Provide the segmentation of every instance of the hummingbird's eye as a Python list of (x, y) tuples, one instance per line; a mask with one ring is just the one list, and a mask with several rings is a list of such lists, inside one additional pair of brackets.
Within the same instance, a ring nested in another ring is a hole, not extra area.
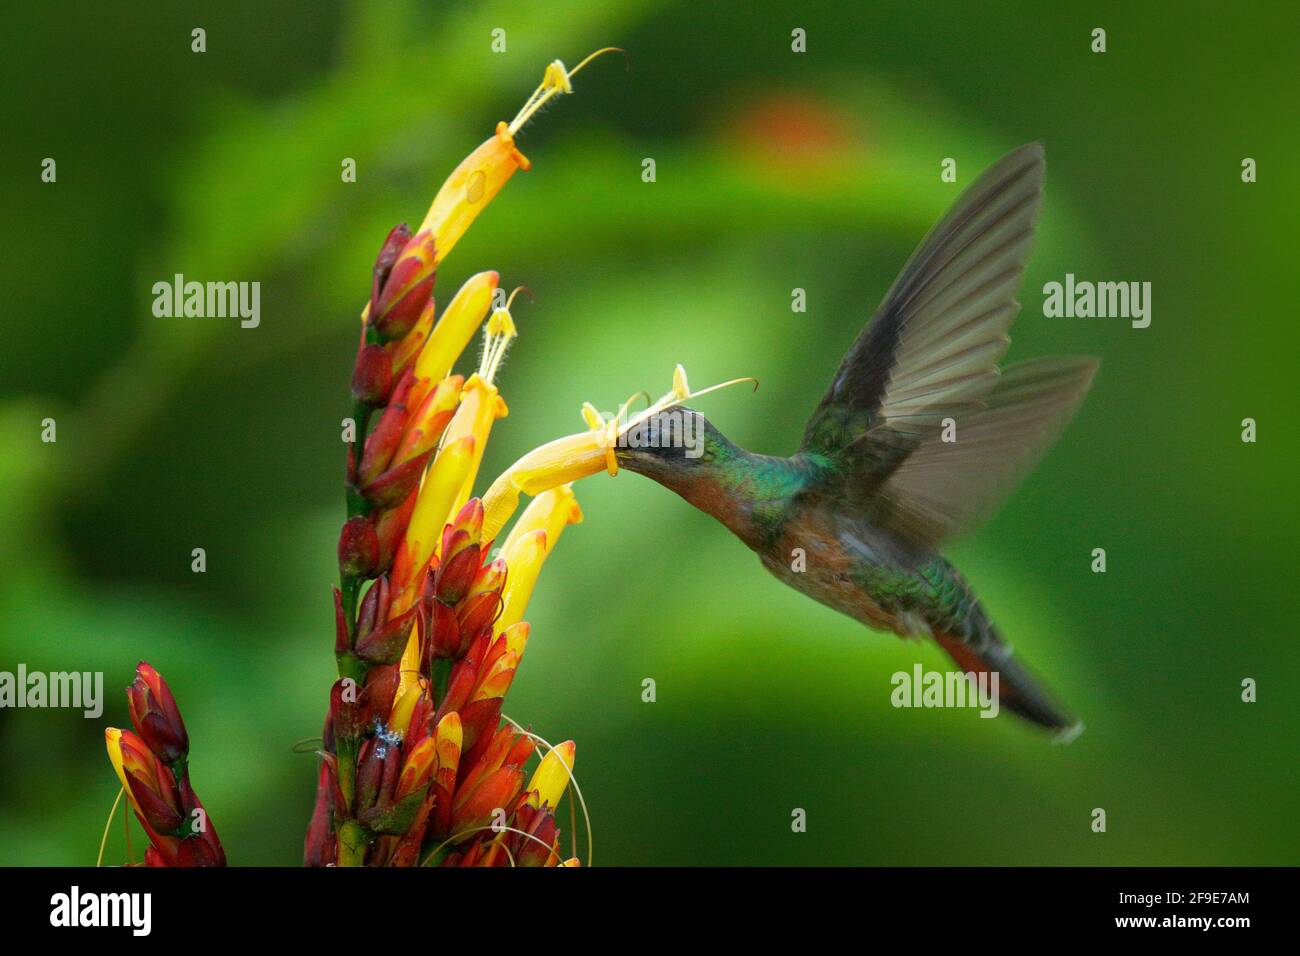
[(662, 410), (627, 429), (621, 436), (621, 442), (626, 448), (660, 460), (676, 461), (698, 458), (702, 447), (703, 435), (702, 416), (690, 409), (675, 407)]

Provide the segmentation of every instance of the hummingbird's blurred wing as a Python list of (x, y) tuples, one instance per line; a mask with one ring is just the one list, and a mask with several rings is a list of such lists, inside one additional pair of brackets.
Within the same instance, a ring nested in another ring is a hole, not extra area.
[[(954, 416), (954, 440), (946, 443), (938, 433), (924, 438), (883, 482), (866, 495), (864, 486), (856, 485), (859, 509), (875, 526), (917, 547), (934, 550), (939, 544), (989, 517), (1056, 440), (1075, 413), (1091, 384), (1099, 363), (1091, 357), (1045, 357), (1007, 366), (982, 408)], [(856, 486), (851, 482), (845, 489), (853, 500)]]
[(933, 229), (910, 258), (872, 320), (852, 346), (806, 430), (803, 449), (831, 458), (835, 487), (826, 489), (853, 512), (917, 551), (928, 551), (990, 514), (1058, 436), (1085, 394), (1097, 367), (1093, 359), (1049, 358), (1014, 366), (999, 378), (998, 366), (1010, 342), (1006, 331), (1020, 308), (1015, 298), (1030, 249), (1045, 169), (1041, 144), (1028, 144), (1008, 154), (986, 171)]
[(997, 365), (1010, 343), (1006, 333), (1019, 308), (1015, 297), (1030, 248), (1045, 168), (1041, 144), (1034, 143), (1016, 149), (988, 169), (962, 196), (913, 253), (870, 322), (851, 347), (806, 429), (803, 449), (841, 459), (849, 470), (887, 475), (909, 451), (939, 429), (944, 418), (957, 418), (978, 408), (997, 380)]

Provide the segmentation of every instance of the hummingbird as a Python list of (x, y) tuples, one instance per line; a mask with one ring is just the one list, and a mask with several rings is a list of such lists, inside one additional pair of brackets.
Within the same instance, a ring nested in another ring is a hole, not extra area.
[(648, 434), (700, 436), (698, 441), (619, 442), (618, 465), (654, 480), (722, 523), (754, 552), (769, 571), (793, 589), (874, 629), (936, 642), (968, 675), (996, 674), (999, 706), (1064, 737), (1082, 727), (1014, 656), (966, 580), (940, 552), (944, 544), (989, 517), (1063, 431), (1088, 391), (1099, 363), (1092, 357), (1042, 357), (998, 368), (1010, 343), (1008, 330), (1020, 307), (1015, 298), (1032, 244), (1045, 171), (1043, 147), (1035, 142), (1015, 149), (984, 172), (923, 239), (844, 358), (807, 424), (800, 449), (788, 458), (755, 453), (734, 444), (697, 411), (682, 407), (662, 410), (648, 424)]

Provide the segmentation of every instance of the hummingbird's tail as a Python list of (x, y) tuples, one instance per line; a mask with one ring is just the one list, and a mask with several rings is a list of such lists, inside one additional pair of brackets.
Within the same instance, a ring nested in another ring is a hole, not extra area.
[(1027, 720), (1053, 731), (1058, 742), (1068, 742), (1083, 731), (1083, 723), (1071, 716), (1049, 695), (1036, 676), (1014, 658), (1011, 647), (1002, 641), (988, 620), (980, 612), (978, 622), (980, 633), (974, 642), (953, 635), (935, 634), (937, 642), (965, 672), (978, 674), (997, 673), (999, 705)]

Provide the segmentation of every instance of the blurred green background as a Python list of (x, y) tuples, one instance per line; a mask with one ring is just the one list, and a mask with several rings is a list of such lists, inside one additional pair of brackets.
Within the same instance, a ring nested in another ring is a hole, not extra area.
[[(355, 330), (375, 251), (394, 222), (418, 222), (442, 177), (527, 98), (547, 62), (615, 43), (630, 53), (596, 62), (519, 140), (535, 167), (510, 183), (441, 268), (439, 300), (484, 267), (537, 293), (515, 309), (522, 333), (499, 379), (512, 414), (496, 426), (481, 484), (533, 445), (576, 429), (582, 400), (608, 410), (640, 387), (659, 395), (680, 360), (696, 385), (753, 374), (763, 386), (713, 395), (700, 407), (735, 440), (759, 451), (790, 453), (836, 364), (925, 230), (986, 164), (1025, 140), (1047, 144), (1049, 194), (1010, 357), (1077, 351), (1104, 357), (1093, 393), (1065, 439), (998, 517), (951, 551), (1011, 642), (1089, 725), (1074, 745), (1056, 748), (1014, 719), (890, 708), (891, 673), (945, 664), (938, 651), (872, 633), (781, 586), (712, 520), (637, 475), (595, 476), (576, 488), (587, 516), (550, 559), (530, 610), (534, 636), (505, 711), (552, 740), (577, 740), (577, 775), (593, 814), (596, 864), (1282, 864), (1295, 862), (1296, 633), (1295, 231), (1298, 88), (1289, 5), (955, 3), (717, 4), (574, 0), (460, 3), (49, 3), (9, 9), (2, 48), (4, 360), (0, 373), (0, 669), (103, 670), (108, 709), (97, 722), (70, 711), (0, 711), (0, 864), (92, 864), (117, 785), (102, 748), (103, 726), (126, 724), (123, 688), (141, 657), (167, 675), (190, 725), (195, 782), (235, 864), (297, 864), (314, 786), (314, 759), (292, 745), (319, 733), (333, 667), (329, 590), (342, 503), (340, 430)], [(172, 276), (262, 282), (262, 324), (152, 317), (150, 285)], [(1041, 286), (1064, 277), (1153, 282), (1153, 323), (1042, 317)], [(190, 573), (191, 548), (207, 548), (208, 573)], [(958, 184), (939, 181), (942, 158), (958, 159)], [(1109, 572), (1089, 572), (1092, 548), (1107, 548)], [(1258, 444), (1239, 441), (1245, 416), (1259, 420)], [(1240, 702), (1242, 678), (1259, 681), (1259, 703)], [(44, 417), (58, 419), (57, 444), (39, 441)], [(57, 184), (39, 182), (45, 156), (57, 158)], [(340, 183), (342, 158), (357, 159), (358, 182)], [(207, 53), (189, 52), (194, 26), (207, 29)], [(1240, 182), (1245, 156), (1258, 160), (1259, 182)], [(807, 30), (808, 53), (790, 52), (793, 27)], [(807, 289), (808, 312), (791, 313), (792, 288)], [(1104, 56), (1088, 49), (1096, 26), (1109, 32)], [(1108, 833), (1090, 831), (1094, 807), (1108, 811)], [(792, 809), (807, 810), (807, 833), (791, 833)], [(641, 182), (642, 158), (656, 159), (657, 183)], [(643, 678), (657, 680), (657, 703), (641, 702)], [(495, 27), (507, 30), (507, 53), (490, 52)], [(126, 859), (119, 825), (106, 858)]]

